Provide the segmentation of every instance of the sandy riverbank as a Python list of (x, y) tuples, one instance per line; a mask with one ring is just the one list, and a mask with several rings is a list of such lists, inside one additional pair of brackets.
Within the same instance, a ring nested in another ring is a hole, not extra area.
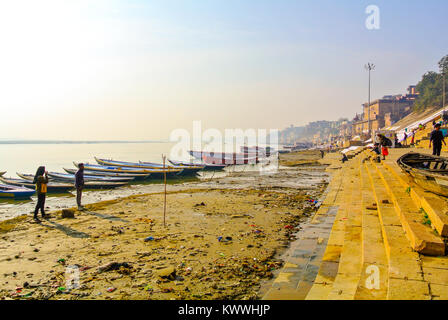
[[(285, 249), (300, 225), (316, 210), (308, 199), (317, 199), (325, 189), (328, 179), (323, 167), (314, 162), (320, 158), (320, 153), (307, 153), (288, 155), (287, 164), (292, 167), (282, 167), (277, 174), (261, 175), (256, 172), (239, 172), (226, 177), (180, 188), (169, 186), (166, 228), (163, 224), (163, 195), (159, 193), (131, 196), (123, 199), (106, 201), (88, 205), (86, 212), (75, 212), (75, 219), (62, 219), (59, 211), (51, 212), (52, 218), (39, 224), (33, 223), (30, 216), (23, 216), (0, 223), (0, 298), (55, 299), (255, 299), (262, 281), (269, 279), (282, 262), (276, 258)], [(80, 288), (67, 290), (66, 267), (77, 265), (80, 276)], [(285, 164), (283, 156), (280, 164)]]

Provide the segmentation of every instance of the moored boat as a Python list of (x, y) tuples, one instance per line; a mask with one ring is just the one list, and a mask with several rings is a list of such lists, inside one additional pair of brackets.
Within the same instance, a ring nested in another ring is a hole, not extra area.
[[(136, 180), (143, 180), (149, 177), (151, 175), (148, 173), (141, 173), (143, 174), (137, 173), (120, 173), (108, 172), (90, 171), (85, 169), (83, 174), (90, 175), (100, 176), (109, 177), (124, 177), (133, 178)], [(70, 174), (75, 174), (78, 170), (79, 169), (73, 168), (63, 168), (63, 170)]]
[[(91, 171), (105, 172), (126, 173), (142, 173), (151, 174), (151, 177), (159, 177), (166, 173), (168, 177), (180, 173), (182, 169), (154, 169), (136, 168), (112, 166), (107, 166), (88, 164), (85, 163), (84, 166), (85, 169)], [(78, 164), (74, 162), (75, 166), (78, 166)]]
[[(85, 188), (90, 189), (106, 189), (119, 187), (124, 186), (128, 184), (127, 182), (117, 182), (97, 181), (85, 181)], [(16, 173), (18, 176), (26, 180), (33, 181), (34, 177), (34, 175), (30, 174)]]
[(413, 178), (416, 183), (424, 189), (442, 196), (448, 197), (448, 158), (435, 156), (424, 154), (411, 152), (400, 157), (397, 162), (401, 169)]
[[(102, 176), (88, 175), (84, 174), (84, 181), (91, 181), (112, 182), (128, 182), (133, 180), (135, 178), (129, 177), (108, 177)], [(75, 180), (75, 175), (66, 173), (49, 172), (48, 175), (51, 178), (55, 180), (65, 181), (69, 181), (74, 182)]]
[[(75, 187), (74, 186), (73, 184), (68, 184), (53, 182), (49, 182), (47, 185), (47, 192), (50, 193), (62, 193), (67, 192)], [(0, 177), (0, 181), (4, 182), (5, 184), (24, 187), (29, 188), (34, 190), (35, 186), (31, 181), (23, 179), (19, 179), (11, 178)]]
[(180, 167), (187, 166), (201, 166), (202, 168), (202, 170), (221, 170), (225, 168), (227, 166), (224, 164), (215, 164), (195, 163), (191, 162), (177, 161), (168, 159), (169, 162), (174, 165)]
[(116, 166), (129, 168), (134, 169), (146, 169), (169, 170), (181, 170), (177, 173), (180, 175), (195, 175), (199, 171), (203, 169), (201, 166), (188, 166), (190, 167), (184, 166), (182, 167), (178, 166), (158, 164), (159, 163), (145, 162), (139, 161), (138, 163), (113, 160), (105, 159), (101, 159), (94, 157), (98, 164), (108, 166)]
[(0, 177), (4, 175), (6, 172), (7, 171), (4, 171), (0, 172)]
[(217, 152), (195, 151), (189, 151), (190, 155), (197, 159), (202, 160), (202, 162), (206, 164), (231, 165), (255, 164), (261, 161), (259, 159), (265, 159), (265, 156), (251, 156), (247, 154), (241, 153), (227, 153)]
[(31, 197), (35, 192), (35, 190), (23, 187), (22, 187), (11, 185), (0, 184), (0, 198), (19, 199), (26, 199)]

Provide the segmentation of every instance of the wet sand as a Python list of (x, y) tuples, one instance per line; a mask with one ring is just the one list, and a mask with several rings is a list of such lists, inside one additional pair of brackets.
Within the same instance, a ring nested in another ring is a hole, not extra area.
[[(225, 177), (192, 183), (168, 185), (166, 227), (163, 222), (163, 194), (158, 192), (89, 204), (85, 212), (75, 211), (75, 218), (61, 218), (61, 211), (52, 211), (50, 220), (44, 220), (39, 224), (33, 222), (29, 214), (0, 223), (0, 299), (257, 299), (262, 282), (267, 281), (283, 263), (279, 258), (300, 227), (317, 208), (308, 199), (317, 199), (325, 189), (328, 182), (324, 167), (315, 162), (320, 158), (320, 153), (304, 153), (287, 156), (288, 167), (281, 167), (277, 173), (259, 175), (258, 171), (234, 172)], [(76, 266), (79, 277), (79, 287), (71, 290), (67, 288), (68, 266)], [(283, 155), (279, 162), (285, 165)]]

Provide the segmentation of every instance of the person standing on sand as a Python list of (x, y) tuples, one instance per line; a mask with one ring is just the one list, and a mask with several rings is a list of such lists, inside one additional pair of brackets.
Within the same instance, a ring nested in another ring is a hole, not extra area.
[(442, 143), (446, 145), (442, 131), (440, 131), (441, 126), (440, 124), (436, 124), (435, 126), (435, 130), (431, 132), (429, 147), (430, 149), (432, 144), (433, 146), (433, 155), (438, 156), (440, 156), (442, 148)]
[(34, 220), (39, 221), (38, 217), (38, 213), (39, 209), (41, 210), (42, 218), (48, 218), (48, 215), (45, 214), (45, 203), (47, 190), (48, 178), (48, 174), (44, 166), (40, 166), (37, 170), (35, 175), (34, 178), (33, 182), (36, 186), (36, 189), (38, 201), (35, 208), (34, 215)]
[(84, 165), (85, 164), (81, 163), (78, 166), (78, 170), (75, 174), (75, 182), (76, 194), (76, 198), (78, 209), (79, 210), (85, 210), (85, 209), (81, 204), (82, 192), (84, 185)]

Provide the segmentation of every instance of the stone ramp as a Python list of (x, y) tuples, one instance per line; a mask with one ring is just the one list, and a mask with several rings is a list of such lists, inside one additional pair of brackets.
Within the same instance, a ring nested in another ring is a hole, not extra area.
[(327, 190), (324, 201), (313, 219), (302, 227), (303, 232), (300, 232), (298, 238), (291, 246), (288, 250), (283, 268), (275, 279), (271, 287), (264, 296), (263, 299), (268, 300), (303, 300), (314, 283), (323, 259), (335, 218), (338, 212), (338, 199), (342, 182), (339, 171), (333, 178)]

